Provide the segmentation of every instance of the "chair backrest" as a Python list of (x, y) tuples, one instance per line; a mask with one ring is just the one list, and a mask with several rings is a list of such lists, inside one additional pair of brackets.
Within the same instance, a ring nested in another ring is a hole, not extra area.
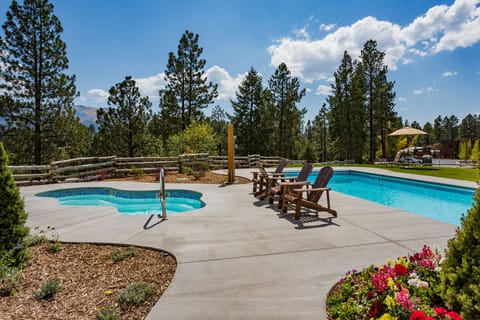
[[(322, 168), (321, 168), (312, 187), (313, 188), (322, 188), (326, 187), (333, 174), (333, 170), (330, 166), (326, 166)], [(309, 192), (307, 196), (307, 200), (313, 202), (317, 203), (321, 196), (323, 192), (324, 191), (311, 191), (313, 192)]]
[(287, 163), (287, 160), (285, 159), (281, 159), (283, 160), (280, 160), (278, 165), (274, 173), (282, 173)]
[(256, 167), (260, 169), (261, 167), (263, 169), (264, 168), (262, 162), (260, 161), (256, 161)]
[(310, 163), (305, 163), (298, 175), (296, 179), (296, 181), (307, 181), (308, 177), (312, 171), (313, 169), (313, 165)]

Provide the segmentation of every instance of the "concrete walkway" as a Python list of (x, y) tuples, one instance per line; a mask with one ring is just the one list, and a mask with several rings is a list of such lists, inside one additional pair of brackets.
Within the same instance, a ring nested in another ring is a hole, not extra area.
[[(227, 186), (191, 184), (169, 184), (166, 189), (187, 189), (203, 192), (202, 200), (208, 205), (198, 211), (170, 215), (163, 223), (155, 217), (120, 215), (112, 207), (67, 207), (59, 205), (56, 199), (35, 197), (36, 192), (71, 187), (105, 186), (133, 190), (153, 190), (158, 188), (157, 184), (126, 182), (98, 182), (94, 183), (45, 185), (20, 188), (29, 215), (28, 226), (54, 226), (62, 241), (70, 241), (129, 244), (164, 249), (174, 254), (178, 263), (177, 270), (171, 285), (149, 314), (148, 319), (325, 319), (325, 298), (329, 289), (346, 271), (384, 263), (387, 258), (393, 258), (420, 250), (423, 244), (435, 245), (444, 248), (448, 239), (454, 236), (456, 227), (420, 216), (334, 192), (331, 193), (332, 207), (339, 212), (339, 217), (329, 222), (329, 215), (320, 213), (320, 219), (305, 217), (298, 221), (293, 220), (292, 214), (285, 215), (268, 205), (268, 201), (259, 201), (251, 195), (252, 184), (240, 184)], [(461, 182), (445, 179), (421, 178), (425, 180), (475, 187), (475, 183)], [(360, 169), (355, 170), (385, 173), (382, 169)], [(237, 175), (249, 176), (249, 170), (237, 170)]]

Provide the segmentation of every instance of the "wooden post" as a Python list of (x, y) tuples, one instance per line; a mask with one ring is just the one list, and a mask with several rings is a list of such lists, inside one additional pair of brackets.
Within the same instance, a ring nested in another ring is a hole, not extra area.
[(228, 124), (228, 183), (230, 184), (234, 183), (234, 175), (235, 177), (234, 168), (235, 167), (234, 160), (235, 157), (234, 152), (234, 137), (233, 126), (232, 124)]

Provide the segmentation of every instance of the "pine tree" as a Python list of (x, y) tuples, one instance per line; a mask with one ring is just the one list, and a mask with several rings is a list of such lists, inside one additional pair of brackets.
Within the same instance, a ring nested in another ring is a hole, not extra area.
[(292, 147), (301, 134), (301, 124), (303, 116), (306, 112), (306, 109), (299, 110), (297, 105), (305, 95), (305, 89), (300, 90), (300, 84), (298, 78), (292, 76), (285, 63), (281, 63), (270, 78), (268, 82), (273, 104), (276, 109), (274, 117), (277, 132), (276, 137), (277, 156), (290, 158), (298, 156), (298, 150), (292, 150)]
[(324, 103), (318, 113), (315, 117), (313, 124), (313, 137), (314, 145), (319, 153), (318, 157), (322, 163), (329, 159), (328, 144), (329, 139), (328, 138), (329, 129), (328, 114), (328, 110), (325, 103)]
[[(394, 114), (393, 110), (395, 94), (393, 91), (393, 82), (387, 81), (387, 76), (388, 69), (383, 63), (385, 53), (377, 50), (377, 41), (370, 40), (365, 43), (360, 56), (363, 72), (363, 83), (365, 87), (369, 138), (369, 161), (372, 162), (376, 159), (377, 145), (377, 135), (381, 134), (382, 154), (385, 153), (385, 136), (386, 132), (385, 128), (389, 120), (393, 120)], [(383, 154), (382, 157), (386, 156)]]
[(165, 72), (165, 79), (167, 83), (165, 90), (167, 94), (163, 107), (174, 116), (178, 115), (181, 130), (184, 130), (191, 122), (200, 120), (203, 116), (203, 109), (213, 102), (218, 95), (217, 89), (217, 85), (207, 81), (204, 69), (206, 60), (200, 58), (203, 50), (198, 43), (200, 35), (187, 31), (182, 36), (179, 42), (177, 55), (170, 51), (167, 66)]
[(461, 226), (457, 229), (455, 238), (448, 241), (445, 260), (442, 264), (441, 277), (441, 295), (445, 302), (455, 310), (460, 310), (463, 319), (468, 320), (480, 319), (480, 256), (480, 189), (476, 190), (473, 206), (468, 212), (466, 216), (462, 217)]
[(9, 98), (11, 103), (5, 106), (5, 118), (9, 126), (9, 141), (15, 139), (15, 144), (22, 144), (15, 153), (23, 152), (23, 158), (28, 158), (33, 148), (33, 163), (38, 164), (44, 163), (48, 154), (64, 143), (66, 128), (58, 125), (66, 114), (70, 114), (74, 98), (77, 94), (75, 83), (75, 77), (62, 72), (68, 68), (68, 60), (66, 54), (66, 45), (62, 40), (60, 36), (63, 30), (60, 21), (53, 13), (53, 5), (47, 0), (24, 0), (22, 5), (13, 0), (7, 13), (7, 21), (2, 25), (6, 37), (0, 39), (0, 57), (2, 64), (0, 87)]
[(29, 234), (29, 229), (25, 226), (27, 215), (24, 208), (24, 204), (11, 172), (8, 168), (8, 157), (2, 143), (0, 143), (0, 231), (0, 260), (6, 261), (15, 266), (20, 266), (28, 261), (27, 249), (23, 245), (23, 240)]
[(142, 97), (135, 81), (129, 75), (123, 81), (110, 88), (109, 93), (108, 104), (116, 107), (110, 107), (106, 110), (100, 108), (97, 112), (97, 122), (99, 126), (99, 131), (95, 139), (97, 153), (104, 154), (133, 157), (145, 155), (151, 152), (151, 140), (148, 129), (148, 124), (151, 118), (151, 104), (147, 97)]
[(349, 54), (345, 50), (340, 66), (334, 74), (335, 79), (335, 83), (332, 87), (332, 94), (326, 98), (330, 106), (329, 118), (330, 120), (330, 126), (329, 133), (337, 152), (337, 156), (342, 159), (354, 159), (358, 162), (362, 161), (363, 150), (366, 141), (365, 128), (365, 96), (363, 90), (361, 78), (362, 72), (362, 66), (357, 64), (354, 70), (354, 65)]
[(236, 95), (236, 101), (231, 101), (234, 112), (232, 118), (232, 122), (236, 132), (236, 138), (237, 150), (239, 154), (247, 155), (250, 154), (259, 154), (265, 152), (260, 147), (259, 142), (264, 138), (260, 132), (261, 129), (258, 125), (260, 115), (259, 112), (261, 109), (264, 102), (263, 95), (262, 77), (252, 67), (249, 71), (244, 79), (239, 86)]

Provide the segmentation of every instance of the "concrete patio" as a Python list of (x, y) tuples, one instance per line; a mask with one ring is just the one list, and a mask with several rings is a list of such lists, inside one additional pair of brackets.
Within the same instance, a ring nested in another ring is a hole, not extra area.
[[(338, 211), (338, 218), (328, 220), (329, 215), (320, 213), (319, 219), (306, 217), (295, 222), (292, 213), (285, 215), (265, 202), (252, 197), (252, 184), (238, 184), (225, 186), (194, 184), (168, 184), (166, 189), (187, 189), (203, 192), (202, 200), (207, 204), (204, 208), (191, 212), (170, 215), (166, 221), (161, 221), (156, 217), (120, 215), (112, 207), (67, 207), (59, 205), (56, 199), (35, 197), (38, 192), (63, 188), (103, 186), (134, 190), (153, 190), (158, 188), (157, 184), (129, 182), (93, 182), (78, 184), (61, 184), (26, 187), (20, 188), (27, 208), (29, 226), (54, 226), (62, 241), (130, 244), (163, 249), (175, 255), (178, 263), (177, 270), (171, 285), (149, 314), (148, 319), (326, 319), (325, 298), (330, 288), (346, 271), (384, 263), (387, 258), (393, 258), (420, 250), (424, 243), (442, 248), (455, 233), (455, 226), (396, 209), (365, 201), (335, 192), (331, 193), (332, 207)], [(475, 183), (423, 177), (420, 179), (472, 187), (476, 187)], [(380, 169), (356, 169), (355, 170), (392, 174)], [(250, 170), (237, 170), (236, 175), (250, 176)]]

